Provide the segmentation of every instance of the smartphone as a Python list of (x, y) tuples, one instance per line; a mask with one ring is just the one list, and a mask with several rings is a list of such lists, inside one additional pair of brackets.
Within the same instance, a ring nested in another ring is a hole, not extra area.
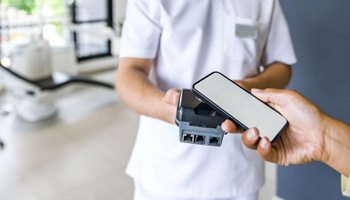
[(205, 102), (222, 115), (235, 122), (244, 130), (255, 127), (258, 128), (262, 137), (268, 137), (273, 142), (284, 130), (288, 125), (287, 119), (274, 109), (228, 78), (219, 72), (213, 72), (208, 75), (194, 84), (192, 88), (193, 93), (200, 99)]

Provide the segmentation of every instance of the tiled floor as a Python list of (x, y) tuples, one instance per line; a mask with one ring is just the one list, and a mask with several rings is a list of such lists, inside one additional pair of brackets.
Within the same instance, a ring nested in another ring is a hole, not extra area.
[[(138, 123), (138, 116), (125, 108), (116, 98), (114, 92), (102, 89), (93, 88), (82, 90), (70, 89), (61, 93), (64, 98), (59, 98), (58, 103), (61, 112), (56, 119), (37, 124), (30, 124), (19, 119), (13, 114), (6, 117), (0, 117), (0, 137), (6, 141), (6, 148), (0, 152), (0, 200), (115, 200), (127, 200), (132, 199), (133, 187), (132, 180), (123, 173), (132, 148)], [(274, 190), (274, 166), (267, 168), (267, 184), (263, 190), (261, 200), (270, 200)]]
[(12, 115), (0, 118), (0, 137), (6, 141), (6, 148), (0, 152), (0, 200), (41, 200), (76, 199), (93, 200), (132, 199), (133, 184), (131, 180), (123, 173), (132, 148), (138, 121), (138, 116), (130, 112), (116, 100), (114, 92), (101, 89), (90, 89), (76, 92), (59, 101), (60, 113), (57, 119), (34, 125), (23, 121)]

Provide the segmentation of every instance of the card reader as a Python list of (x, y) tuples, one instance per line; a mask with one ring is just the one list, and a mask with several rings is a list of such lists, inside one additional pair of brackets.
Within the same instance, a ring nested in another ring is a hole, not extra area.
[(226, 118), (223, 117), (209, 106), (205, 103), (198, 99), (193, 95), (192, 91), (187, 89), (183, 89), (179, 98), (178, 106), (177, 108), (176, 123), (179, 127), (179, 137), (181, 142), (201, 145), (214, 146), (221, 146), (225, 132), (221, 129), (221, 125)]

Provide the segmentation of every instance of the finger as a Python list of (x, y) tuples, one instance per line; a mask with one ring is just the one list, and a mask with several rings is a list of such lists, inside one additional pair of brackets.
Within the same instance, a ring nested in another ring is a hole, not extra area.
[(177, 89), (171, 89), (167, 91), (165, 95), (165, 102), (172, 105), (176, 106), (178, 102), (180, 94), (180, 91)]
[(261, 139), (258, 146), (258, 151), (261, 156), (265, 161), (269, 161), (270, 162), (279, 164), (280, 162), (278, 159), (278, 153), (277, 149), (273, 148), (271, 143), (269, 139), (266, 137), (265, 137)]
[(263, 101), (267, 103), (271, 103), (274, 105), (283, 105), (286, 100), (287, 102), (288, 96), (286, 93), (286, 91), (277, 89), (267, 89), (263, 90), (257, 89), (252, 89), (251, 91), (253, 95), (254, 95)]
[(243, 88), (249, 91), (251, 90), (251, 87), (249, 87), (247, 82), (243, 80), (235, 80), (234, 82), (236, 83)]
[(244, 134), (242, 136), (243, 144), (244, 142), (245, 146), (251, 149), (256, 150), (260, 139), (259, 137), (259, 133), (258, 129), (254, 128), (251, 128), (244, 132)]
[(242, 87), (243, 87), (243, 81), (238, 80), (234, 80), (235, 83)]
[(237, 126), (230, 120), (225, 120), (222, 124), (221, 126), (222, 130), (228, 133), (236, 133), (237, 131)]

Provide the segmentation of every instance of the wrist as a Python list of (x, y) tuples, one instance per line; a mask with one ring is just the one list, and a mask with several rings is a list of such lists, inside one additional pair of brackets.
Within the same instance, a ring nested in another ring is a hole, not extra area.
[(340, 173), (348, 177), (350, 174), (350, 144), (349, 145), (350, 137), (350, 127), (342, 122), (332, 118), (326, 116), (327, 120), (325, 122), (326, 127), (324, 132), (325, 140), (324, 156), (321, 161), (336, 170)]
[(331, 148), (333, 145), (332, 137), (331, 124), (333, 124), (332, 120), (331, 118), (327, 116), (323, 116), (320, 124), (322, 125), (320, 129), (321, 134), (323, 141), (323, 152), (321, 156), (320, 161), (326, 164), (330, 165), (332, 153), (332, 148)]

